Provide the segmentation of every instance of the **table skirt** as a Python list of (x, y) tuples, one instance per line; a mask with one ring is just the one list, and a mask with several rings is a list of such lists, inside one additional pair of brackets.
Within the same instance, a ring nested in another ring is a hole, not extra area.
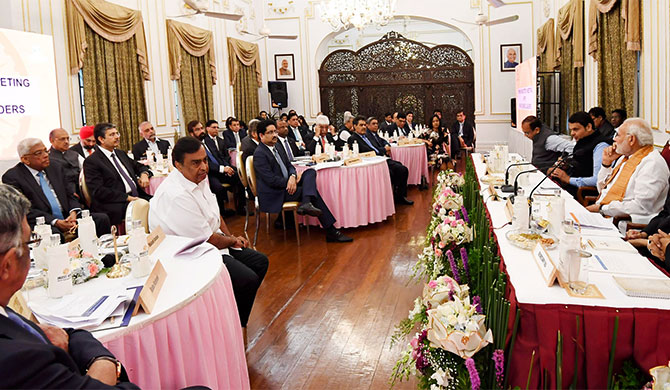
[(420, 185), (422, 176), (426, 178), (426, 182), (430, 184), (430, 179), (426, 149), (424, 143), (419, 145), (412, 146), (392, 147), (391, 150), (391, 154), (393, 159), (401, 163), (408, 168), (408, 185)]
[(215, 389), (248, 389), (250, 386), (241, 328), (237, 310), (222, 310), (222, 308), (237, 308), (229, 275), (224, 266), (220, 273), (204, 293), (174, 312), (139, 329), (103, 343), (124, 365), (132, 382), (145, 389), (180, 389), (188, 386), (203, 385)]
[(154, 176), (150, 178), (149, 185), (147, 193), (149, 195), (154, 195), (156, 192), (161, 183), (167, 178), (167, 174), (162, 176)]

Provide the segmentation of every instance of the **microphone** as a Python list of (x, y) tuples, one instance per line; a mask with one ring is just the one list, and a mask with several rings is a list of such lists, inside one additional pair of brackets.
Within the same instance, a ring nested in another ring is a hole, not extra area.
[(532, 195), (536, 190), (546, 179), (550, 177), (553, 172), (560, 167), (565, 165), (569, 165), (571, 163), (572, 159), (573, 158), (567, 158), (569, 159), (561, 160), (557, 161), (547, 172), (546, 176), (535, 186), (529, 194), (529, 199), (532, 199)]
[(504, 185), (500, 187), (502, 192), (512, 192), (516, 193), (514, 186), (508, 184), (509, 175), (509, 171), (511, 167), (515, 166), (528, 165), (532, 165), (532, 163), (528, 162), (524, 162), (520, 163), (510, 164), (507, 168), (505, 174), (505, 178)]
[(518, 179), (521, 175), (538, 171), (540, 169), (535, 168), (534, 169), (523, 171), (518, 174), (515, 179), (513, 189), (513, 195), (510, 195), (510, 199), (511, 203), (514, 203), (514, 198), (517, 194), (518, 188)]

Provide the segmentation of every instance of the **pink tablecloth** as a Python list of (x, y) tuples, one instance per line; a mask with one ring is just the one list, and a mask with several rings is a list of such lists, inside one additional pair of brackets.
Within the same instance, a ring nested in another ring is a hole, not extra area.
[[(395, 213), (394, 201), (389, 172), (386, 162), (383, 160), (376, 163), (359, 166), (331, 168), (319, 170), (317, 174), (317, 189), (330, 210), (336, 219), (335, 228), (348, 228), (366, 225), (382, 221)], [(318, 219), (313, 217), (306, 217), (310, 225), (319, 225)], [(295, 166), (298, 172), (306, 170), (305, 166)], [(300, 217), (300, 221), (304, 223), (304, 218)]]
[(168, 176), (152, 176), (150, 179), (148, 191), (147, 190), (148, 195), (154, 195), (156, 191), (160, 185), (166, 178)]
[(103, 343), (124, 365), (132, 382), (144, 389), (179, 389), (187, 386), (202, 385), (215, 389), (246, 389), (250, 387), (241, 329), (229, 275), (224, 266), (220, 273), (203, 294), (176, 311), (138, 330)]
[(430, 177), (428, 169), (426, 148), (424, 144), (418, 144), (420, 145), (406, 146), (392, 146), (391, 151), (392, 158), (406, 166), (409, 172), (408, 179), (408, 185), (417, 185), (421, 184), (421, 176), (425, 177), (427, 182), (430, 182)]

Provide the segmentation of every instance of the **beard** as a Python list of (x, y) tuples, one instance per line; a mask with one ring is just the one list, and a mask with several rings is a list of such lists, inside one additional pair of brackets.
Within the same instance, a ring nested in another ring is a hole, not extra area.
[(199, 135), (195, 137), (200, 141), (203, 141), (204, 140), (206, 135), (205, 136), (205, 132), (204, 132)]
[(616, 153), (623, 155), (628, 155), (629, 151), (630, 153), (630, 148), (627, 146), (614, 143), (616, 144), (615, 149)]

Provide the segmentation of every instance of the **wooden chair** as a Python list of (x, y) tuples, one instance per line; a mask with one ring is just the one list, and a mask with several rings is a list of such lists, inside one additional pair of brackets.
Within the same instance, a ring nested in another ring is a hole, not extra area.
[(82, 168), (80, 172), (79, 179), (79, 184), (81, 192), (82, 195), (84, 199), (83, 199), (86, 206), (90, 208), (91, 204), (91, 197), (85, 180), (84, 169)]
[(245, 210), (245, 218), (244, 231), (246, 232), (248, 227), (249, 215), (249, 202), (253, 200), (255, 205), (254, 199), (250, 199), (248, 189), (250, 188), (248, 179), (248, 175), (245, 166), (243, 153), (238, 147), (238, 154), (237, 152), (236, 162), (238, 175), (245, 189), (245, 193), (246, 201), (247, 206)]
[[(256, 229), (254, 235), (253, 247), (257, 246), (256, 245), (260, 221), (260, 215), (259, 204), (257, 194), (257, 186), (256, 175), (253, 163), (253, 156), (248, 156), (246, 163), (247, 180), (250, 188), (255, 198), (254, 202), (256, 210)], [(282, 217), (284, 230), (286, 230), (285, 219), (286, 211), (293, 211), (297, 242), (300, 246), (300, 236), (297, 209), (299, 206), (299, 202), (295, 201), (296, 202), (284, 202), (282, 206)], [(269, 227), (270, 213), (266, 213), (266, 230), (269, 234)]]
[(150, 204), (147, 200), (139, 198), (129, 203), (126, 210), (125, 221), (125, 231), (129, 233), (132, 229), (132, 222), (135, 220), (140, 220), (144, 229), (146, 233), (149, 233), (148, 217)]
[(576, 199), (581, 205), (585, 207), (595, 203), (598, 197), (599, 192), (597, 188), (593, 186), (585, 186), (577, 188)]

